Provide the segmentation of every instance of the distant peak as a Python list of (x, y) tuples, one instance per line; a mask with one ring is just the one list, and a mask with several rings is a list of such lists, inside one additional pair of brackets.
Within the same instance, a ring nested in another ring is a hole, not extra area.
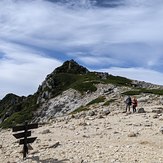
[(80, 65), (75, 61), (72, 59), (71, 60), (65, 61), (62, 66), (61, 66), (57, 68), (56, 68), (54, 72), (57, 73), (65, 73), (80, 74), (85, 74), (89, 72), (88, 69)]

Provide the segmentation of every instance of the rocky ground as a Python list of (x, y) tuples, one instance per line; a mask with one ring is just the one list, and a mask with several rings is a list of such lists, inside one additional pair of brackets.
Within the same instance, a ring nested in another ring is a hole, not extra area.
[(13, 134), (11, 130), (1, 130), (0, 135), (0, 162), (5, 163), (163, 163), (163, 119), (161, 106), (156, 103), (143, 105), (140, 100), (138, 108), (144, 107), (146, 113), (123, 113), (123, 110), (116, 110), (107, 115), (106, 112), (97, 112), (97, 114), (88, 114), (84, 116), (77, 116), (73, 118), (70, 116), (53, 120), (46, 124), (40, 125), (38, 129), (33, 130), (32, 136), (37, 136), (37, 140), (32, 144), (33, 150), (30, 150), (26, 160), (22, 160), (22, 146), (18, 146), (18, 141), (11, 135)]

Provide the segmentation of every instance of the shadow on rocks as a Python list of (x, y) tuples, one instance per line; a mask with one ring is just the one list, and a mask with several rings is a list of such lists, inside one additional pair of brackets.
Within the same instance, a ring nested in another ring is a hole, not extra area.
[(40, 160), (39, 156), (34, 156), (32, 157), (26, 158), (34, 161), (36, 161), (38, 163), (65, 163), (70, 160), (67, 159), (61, 160), (50, 158), (44, 160)]

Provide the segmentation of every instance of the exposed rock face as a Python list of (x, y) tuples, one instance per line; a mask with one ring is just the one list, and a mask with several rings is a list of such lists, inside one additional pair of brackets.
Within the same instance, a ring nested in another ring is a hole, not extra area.
[(163, 86), (151, 84), (152, 83), (148, 83), (144, 81), (141, 81), (133, 80), (132, 83), (134, 87), (140, 88), (144, 88), (157, 89), (161, 89), (159, 88), (163, 89)]
[[(138, 109), (142, 107), (146, 109), (145, 107), (151, 105), (161, 105), (162, 108), (162, 97), (158, 94), (163, 92), (163, 86), (159, 86), (148, 83), (137, 81), (133, 81), (129, 79), (122, 77), (118, 76), (114, 76), (110, 74), (101, 72), (91, 72), (86, 68), (80, 65), (73, 60), (63, 62), (63, 65), (57, 68), (50, 74), (46, 78), (43, 82), (39, 87), (36, 93), (27, 97), (21, 97), (14, 95), (7, 95), (4, 99), (0, 101), (0, 117), (2, 121), (6, 120), (5, 122), (8, 126), (12, 121), (12, 125), (23, 122), (25, 120), (31, 120), (37, 122), (46, 122), (59, 116), (64, 116), (80, 112), (79, 114), (75, 115), (75, 117), (86, 117), (87, 115), (86, 110), (94, 119), (94, 116), (98, 118), (105, 116), (111, 113), (112, 116), (112, 111), (123, 112), (125, 109), (125, 105), (124, 101), (126, 96), (127, 96), (126, 92), (132, 93), (134, 96), (134, 91), (140, 92), (139, 94), (135, 94), (138, 100)], [(150, 90), (155, 89), (156, 94), (151, 94)], [(3, 118), (3, 117), (9, 110), (9, 116)], [(163, 111), (159, 109), (159, 114)], [(17, 116), (12, 116), (15, 112)], [(144, 93), (140, 91), (145, 90)], [(150, 89), (148, 91), (146, 88)]]
[(55, 74), (60, 73), (65, 73), (80, 74), (85, 74), (89, 72), (88, 69), (80, 65), (76, 62), (73, 60), (69, 60), (71, 61), (67, 61), (63, 63), (63, 65), (55, 69), (53, 73), (57, 73)]
[(61, 93), (64, 86), (65, 88), (68, 86), (72, 83), (76, 81), (75, 77), (70, 74), (76, 75), (74, 74), (86, 74), (89, 72), (88, 69), (80, 65), (73, 60), (71, 60), (63, 63), (63, 65), (55, 69), (51, 74), (47, 75), (46, 79), (43, 81), (42, 85), (40, 85), (37, 92), (39, 93), (39, 96), (37, 102), (38, 104), (46, 101), (46, 100), (51, 98)]
[(140, 102), (146, 102), (151, 98), (148, 96), (144, 96), (146, 97), (141, 97), (137, 99), (139, 103)]
[[(63, 92), (62, 94), (50, 99), (43, 103), (40, 109), (38, 110), (37, 115), (35, 121), (40, 121), (40, 120), (44, 122), (48, 121), (51, 118), (62, 116), (66, 115), (72, 112), (78, 108), (82, 106), (85, 106), (91, 101), (97, 98), (101, 95), (103, 95), (106, 93), (106, 89), (107, 90), (112, 92), (112, 94), (109, 94), (108, 97), (113, 95), (114, 94), (115, 96), (113, 89), (114, 91), (114, 86), (112, 85), (97, 85), (97, 91), (93, 93), (86, 93), (82, 95), (82, 94), (77, 91), (73, 89), (69, 89), (69, 90)], [(111, 112), (107, 109), (104, 109), (104, 114), (108, 114)], [(87, 106), (89, 108), (91, 108), (91, 106)]]

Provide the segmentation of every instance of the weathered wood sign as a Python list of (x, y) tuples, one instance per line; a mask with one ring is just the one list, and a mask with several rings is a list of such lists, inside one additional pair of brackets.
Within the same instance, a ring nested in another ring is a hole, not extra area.
[[(28, 122), (24, 122), (26, 123), (23, 125), (16, 126), (12, 128), (13, 133), (14, 132), (23, 131), (23, 132), (13, 134), (13, 135), (16, 139), (20, 139), (20, 140), (19, 143), (20, 145), (24, 145), (23, 148), (23, 158), (25, 158), (28, 153), (28, 147), (29, 145), (27, 144), (32, 143), (36, 140), (37, 137), (30, 137), (31, 135), (31, 131), (29, 131), (27, 130), (38, 128), (38, 124), (37, 123), (35, 124), (28, 124)], [(23, 138), (21, 139), (19, 138)], [(31, 138), (28, 138), (29, 137)]]

